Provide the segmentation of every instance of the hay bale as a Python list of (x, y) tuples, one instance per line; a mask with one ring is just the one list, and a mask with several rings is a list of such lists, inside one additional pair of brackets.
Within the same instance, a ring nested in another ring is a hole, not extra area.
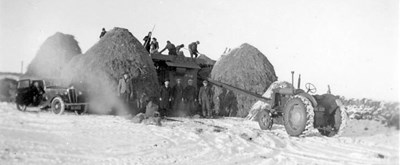
[[(136, 114), (140, 109), (143, 102), (143, 98), (157, 97), (159, 88), (156, 71), (151, 58), (148, 53), (142, 45), (127, 29), (119, 28), (115, 28), (109, 31), (93, 46), (84, 54), (74, 57), (68, 64), (63, 72), (63, 77), (72, 82), (78, 82), (82, 81), (88, 88), (91, 111), (95, 113), (107, 114), (115, 112), (119, 115), (123, 115), (126, 113), (131, 113)], [(134, 89), (134, 96), (131, 101), (128, 109), (122, 105), (117, 95), (118, 80), (122, 77), (123, 73), (127, 73), (131, 77)]]
[(77, 41), (75, 40), (73, 35), (65, 34), (58, 32), (46, 39), (46, 41), (42, 44), (35, 57), (29, 65), (25, 74), (25, 75), (30, 77), (49, 78), (56, 79), (60, 78), (61, 72), (64, 66), (76, 55), (81, 54), (81, 50), (79, 46)]
[[(277, 80), (273, 65), (269, 61), (265, 55), (261, 53), (258, 49), (246, 43), (234, 49), (220, 58), (215, 65), (211, 73), (211, 79), (215, 80), (235, 86), (261, 95), (269, 86), (273, 82)], [(250, 108), (257, 100), (251, 97), (240, 94), (233, 93), (217, 87), (213, 87), (214, 95), (214, 109), (218, 112), (224, 114), (230, 114), (234, 116), (245, 117), (248, 113)]]
[[(271, 109), (271, 105), (268, 103), (261, 101), (256, 101), (258, 102), (254, 103), (250, 110), (248, 115), (247, 115), (246, 119), (254, 121), (258, 121), (258, 113), (262, 110), (267, 109)], [(274, 82), (269, 86), (267, 90), (262, 96), (266, 98), (272, 98), (273, 91), (274, 89), (285, 88), (293, 88), (292, 84), (288, 82), (284, 81), (278, 81)]]

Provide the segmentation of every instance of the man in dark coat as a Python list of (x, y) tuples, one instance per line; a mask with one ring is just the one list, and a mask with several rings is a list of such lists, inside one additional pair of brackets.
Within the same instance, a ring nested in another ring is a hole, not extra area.
[(190, 44), (189, 44), (188, 48), (189, 46), (189, 50), (191, 58), (193, 58), (194, 55), (196, 59), (199, 53), (197, 49), (197, 45), (201, 44), (199, 43), (201, 42), (197, 41), (195, 42), (194, 42)]
[(123, 77), (119, 80), (117, 91), (118, 96), (120, 96), (120, 97), (124, 102), (128, 103), (130, 101), (130, 97), (132, 97), (133, 93), (133, 86), (132, 82), (129, 77), (127, 73), (124, 73)]
[(159, 45), (156, 38), (153, 38), (151, 43), (150, 46), (150, 53), (152, 54), (156, 54), (158, 52), (159, 46)]
[(176, 81), (177, 84), (172, 88), (173, 104), (173, 111), (175, 116), (179, 116), (181, 115), (184, 108), (183, 105), (183, 90), (184, 90), (183, 86), (181, 82), (181, 79), (178, 78)]
[(187, 114), (191, 115), (195, 115), (196, 111), (196, 107), (195, 103), (197, 99), (197, 93), (196, 89), (193, 85), (193, 81), (194, 80), (190, 79), (188, 81), (188, 87), (187, 85), (184, 89), (183, 95), (186, 109), (188, 110)]
[(106, 33), (106, 32), (105, 28), (102, 28), (102, 31), (99, 37), (100, 38), (102, 38)]
[(151, 40), (152, 32), (149, 32), (148, 35), (143, 38), (144, 42), (144, 44), (143, 44), (146, 50), (150, 53), (150, 44)]
[(34, 82), (31, 88), (33, 99), (33, 104), (35, 105), (39, 105), (41, 101), (44, 98), (42, 97), (45, 92), (43, 88), (41, 86), (40, 87), (38, 82)]
[(170, 108), (171, 94), (172, 92), (170, 87), (169, 86), (169, 80), (165, 80), (164, 84), (165, 85), (161, 87), (160, 96), (159, 101), (160, 99), (160, 107), (159, 105), (160, 111), (160, 115), (162, 116), (166, 116), (167, 114), (167, 110), (168, 112)]
[(174, 44), (173, 44), (169, 41), (167, 41), (167, 44), (165, 48), (160, 51), (160, 53), (161, 53), (167, 49), (168, 49), (169, 53), (168, 51), (168, 55), (177, 55), (176, 50), (176, 48)]
[(184, 58), (184, 54), (182, 50), (181, 52), (181, 49), (184, 48), (184, 44), (183, 44), (176, 46), (176, 51), (178, 56), (183, 56)]
[(213, 93), (210, 86), (208, 86), (208, 81), (206, 80), (203, 81), (203, 86), (200, 88), (198, 98), (200, 105), (201, 103), (202, 109), (203, 117), (206, 117), (211, 118), (212, 114), (211, 105), (213, 94)]

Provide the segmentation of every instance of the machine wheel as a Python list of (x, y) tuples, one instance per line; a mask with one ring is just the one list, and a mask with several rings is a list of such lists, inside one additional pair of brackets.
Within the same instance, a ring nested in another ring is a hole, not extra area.
[(25, 105), (19, 104), (17, 103), (16, 105), (18, 110), (22, 111), (26, 111), (27, 106)]
[(334, 123), (331, 123), (330, 128), (329, 130), (325, 129), (318, 129), (318, 130), (322, 135), (330, 137), (337, 135), (341, 135), (347, 124), (348, 116), (343, 106), (339, 106), (336, 110), (334, 116), (334, 120), (333, 118)]
[(87, 113), (87, 110), (88, 108), (86, 104), (83, 111), (79, 111), (75, 110), (75, 114), (78, 115), (82, 115)]
[(314, 116), (314, 109), (312, 106), (311, 102), (306, 98), (302, 96), (296, 95), (287, 102), (283, 110), (284, 114), (283, 113), (284, 121), (284, 125), (287, 133), (292, 136), (298, 136), (302, 134), (307, 134), (311, 131), (313, 130)]
[(259, 115), (258, 119), (258, 123), (261, 129), (264, 130), (270, 130), (272, 128), (273, 122), (273, 121), (269, 112), (270, 111), (262, 110), (261, 110), (258, 115)]
[(53, 99), (51, 103), (51, 108), (53, 113), (59, 115), (60, 115), (64, 112), (65, 108), (65, 104), (63, 100), (59, 97), (57, 97)]

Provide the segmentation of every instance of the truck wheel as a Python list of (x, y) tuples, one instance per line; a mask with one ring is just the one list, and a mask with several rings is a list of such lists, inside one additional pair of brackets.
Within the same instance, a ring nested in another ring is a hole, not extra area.
[(258, 118), (258, 123), (261, 129), (264, 130), (270, 130), (272, 128), (273, 122), (273, 121), (269, 112), (270, 111), (262, 110), (261, 110), (258, 115), (259, 115)]
[(59, 115), (60, 115), (64, 112), (65, 108), (65, 104), (63, 100), (59, 97), (57, 97), (53, 99), (51, 103), (51, 108), (53, 113)]
[(17, 103), (16, 105), (18, 110), (22, 111), (26, 111), (27, 106), (25, 105), (19, 104)]
[(314, 109), (312, 106), (311, 102), (306, 98), (302, 96), (296, 95), (288, 101), (283, 109), (284, 123), (285, 128), (287, 133), (292, 136), (298, 136), (302, 134), (307, 134), (309, 131), (313, 130), (314, 114)]

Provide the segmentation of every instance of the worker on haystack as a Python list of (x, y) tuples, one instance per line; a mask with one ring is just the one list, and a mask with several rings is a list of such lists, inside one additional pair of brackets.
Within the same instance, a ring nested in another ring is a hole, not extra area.
[(191, 79), (188, 80), (188, 85), (184, 88), (183, 95), (185, 106), (188, 112), (186, 113), (189, 115), (195, 115), (196, 111), (196, 107), (195, 102), (197, 101), (196, 97), (197, 93), (196, 89), (193, 85), (193, 80)]
[(178, 56), (183, 56), (184, 58), (184, 54), (182, 50), (180, 49), (184, 48), (184, 44), (182, 44), (177, 46), (176, 47), (176, 51)]
[(160, 111), (159, 111), (161, 116), (163, 117), (167, 115), (167, 112), (169, 112), (170, 108), (171, 95), (172, 91), (170, 87), (169, 86), (169, 80), (165, 80), (164, 84), (165, 85), (161, 87), (160, 94), (160, 99), (159, 97), (160, 103)]
[(195, 42), (194, 42), (190, 44), (189, 45), (189, 50), (191, 58), (193, 58), (194, 55), (196, 59), (199, 53), (197, 49), (197, 45), (201, 44), (199, 43), (201, 42), (197, 41)]
[(203, 81), (203, 86), (200, 88), (198, 98), (199, 102), (201, 105), (202, 109), (202, 113), (203, 117), (211, 118), (212, 116), (211, 104), (213, 95), (213, 93), (210, 86), (208, 86), (208, 81), (206, 80)]
[(127, 73), (124, 73), (122, 78), (119, 81), (117, 89), (117, 93), (118, 95), (121, 99), (122, 100), (126, 102), (129, 102), (130, 98), (134, 94), (132, 93), (133, 89), (133, 86), (131, 80), (128, 75)]
[(150, 54), (156, 54), (158, 52), (159, 46), (159, 45), (156, 38), (153, 37), (150, 45)]
[(102, 31), (99, 37), (100, 38), (102, 38), (106, 33), (106, 32), (105, 28), (102, 28)]
[(143, 38), (144, 42), (144, 44), (143, 44), (146, 50), (150, 53), (150, 44), (151, 40), (152, 32), (149, 32), (148, 35)]
[(179, 116), (181, 113), (184, 107), (183, 102), (183, 92), (184, 88), (181, 82), (181, 79), (179, 78), (177, 79), (176, 80), (176, 84), (172, 89), (173, 109), (172, 107), (174, 116)]
[(160, 51), (160, 53), (161, 53), (167, 49), (168, 49), (169, 53), (168, 51), (168, 55), (177, 55), (176, 50), (176, 48), (174, 44), (173, 44), (169, 41), (167, 41), (167, 44), (165, 48)]

